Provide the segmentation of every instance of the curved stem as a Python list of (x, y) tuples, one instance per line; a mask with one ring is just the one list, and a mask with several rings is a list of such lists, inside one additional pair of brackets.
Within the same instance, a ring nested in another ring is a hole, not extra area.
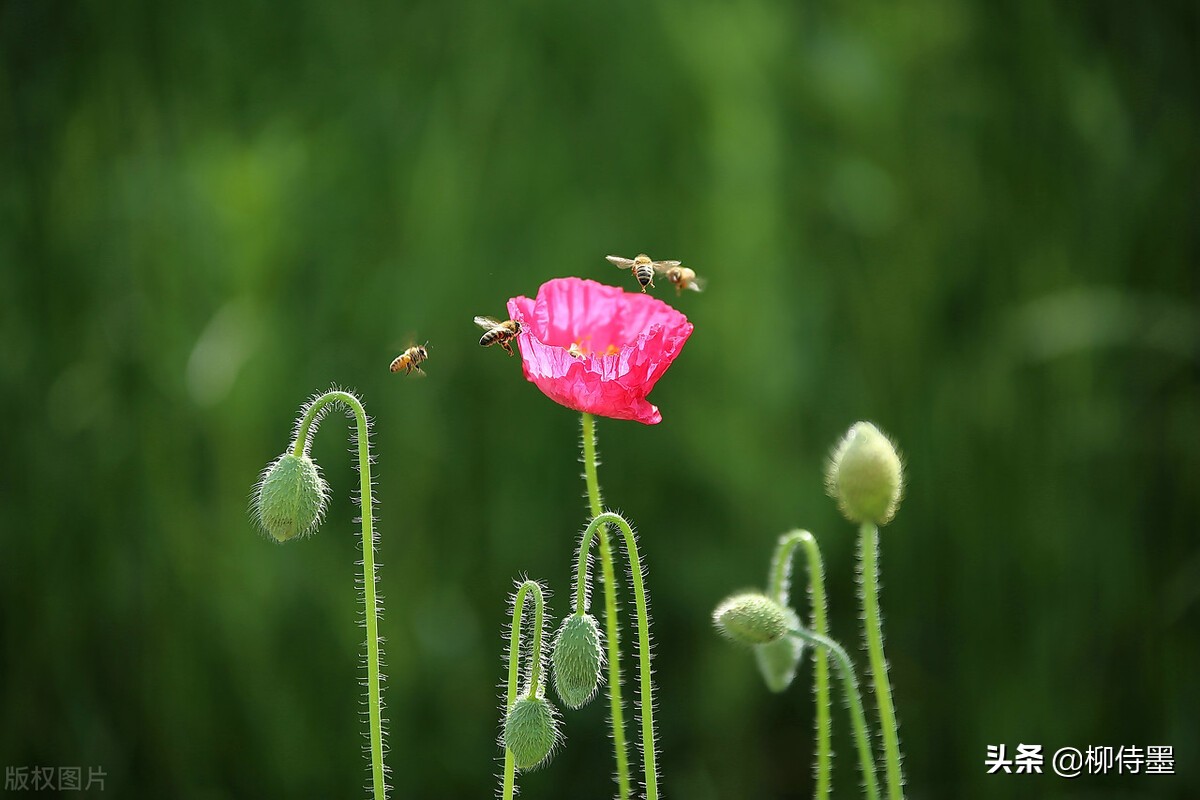
[(293, 453), (301, 456), (310, 443), (310, 431), (325, 408), (331, 404), (340, 403), (350, 409), (355, 419), (357, 444), (357, 464), (359, 472), (364, 589), (364, 615), (366, 628), (368, 713), (373, 795), (376, 800), (386, 800), (385, 774), (383, 758), (382, 709), (380, 681), (380, 644), (378, 632), (378, 618), (380, 611), (376, 588), (376, 571), (374, 558), (373, 499), (368, 420), (359, 399), (349, 392), (332, 390), (310, 402), (297, 427)]
[[(781, 536), (771, 563), (768, 594), (782, 605), (787, 606), (789, 602), (791, 556), (798, 545), (804, 546), (809, 566), (812, 624), (815, 633), (824, 637), (829, 637), (823, 564), (818, 545), (812, 534), (804, 530), (795, 530)], [(828, 798), (831, 790), (832, 753), (831, 735), (832, 723), (828, 656), (818, 649), (814, 654), (814, 690), (816, 697), (817, 771), (816, 798)]]
[(878, 528), (873, 522), (863, 522), (860, 528), (860, 550), (865, 631), (886, 757), (886, 776), (889, 800), (903, 800), (903, 782), (898, 731), (884, 654), (881, 617), (878, 595)]
[(870, 746), (865, 715), (859, 690), (852, 663), (847, 653), (839, 644), (825, 636), (801, 629), (789, 631), (789, 633), (831, 653), (839, 665), (857, 746), (867, 794), (869, 800), (879, 800), (878, 780)]
[[(544, 609), (543, 591), (539, 583), (525, 579), (517, 590), (513, 604), (512, 621), (510, 633), (508, 673), (505, 709), (505, 715), (516, 701), (518, 693), (520, 638), (525, 603), (528, 595), (532, 593), (534, 605), (534, 635), (530, 660), (529, 693), (536, 693), (540, 688), (541, 653)], [(515, 792), (515, 763), (511, 752), (506, 746), (502, 794), (503, 800), (512, 800)]]
[[(588, 583), (589, 551), (581, 547), (576, 555), (577, 560), (576, 564), (575, 597), (575, 615), (584, 615), (588, 609)], [(598, 533), (602, 543), (607, 543), (607, 528), (601, 528)]]
[[(620, 800), (628, 800), (631, 792), (621, 689), (619, 633), (616, 598), (616, 578), (608, 535), (601, 535), (599, 549), (604, 593), (607, 658), (611, 732), (613, 739), (617, 780)], [(590, 511), (594, 519), (602, 514), (602, 503), (597, 473), (597, 465), (593, 415), (582, 413), (582, 439), (583, 459)], [(577, 594), (577, 613), (582, 604), (582, 594)], [(578, 584), (576, 592), (583, 592), (583, 584)], [(586, 547), (581, 552), (586, 559)]]
[(656, 740), (653, 717), (654, 706), (649, 635), (649, 619), (647, 595), (644, 584), (644, 571), (634, 534), (628, 522), (616, 513), (606, 512), (594, 517), (582, 537), (580, 549), (580, 559), (586, 558), (592, 537), (599, 534), (602, 549), (606, 537), (604, 525), (615, 525), (622, 533), (630, 564), (637, 615), (639, 668), (643, 766), (647, 800), (657, 800)]

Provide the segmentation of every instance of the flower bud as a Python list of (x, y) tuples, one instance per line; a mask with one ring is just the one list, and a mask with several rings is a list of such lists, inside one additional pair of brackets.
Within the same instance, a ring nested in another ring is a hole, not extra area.
[(886, 524), (893, 518), (902, 496), (903, 477), (901, 460), (892, 442), (870, 422), (857, 422), (836, 447), (830, 459), (826, 481), (828, 493), (837, 500), (842, 514), (854, 523), (871, 522), (880, 525)]
[[(754, 650), (759, 670), (769, 690), (776, 693), (784, 692), (794, 679), (804, 648), (804, 641), (796, 637), (786, 635), (772, 642), (755, 646)], [(801, 624), (797, 614), (790, 608), (784, 607), (788, 630), (800, 628)]]
[(751, 592), (730, 596), (715, 609), (713, 616), (714, 623), (722, 634), (739, 643), (751, 645), (762, 645), (781, 639), (788, 629), (789, 619), (782, 605), (762, 594)]
[(564, 619), (556, 636), (552, 652), (553, 674), (556, 691), (566, 708), (579, 709), (590, 701), (596, 692), (604, 659), (600, 631), (595, 617), (590, 614), (571, 614)]
[(557, 713), (553, 707), (544, 697), (528, 695), (518, 699), (509, 710), (505, 719), (503, 737), (504, 746), (512, 753), (515, 766), (521, 770), (530, 770), (538, 767), (547, 761), (559, 738)]
[(261, 529), (280, 543), (315, 531), (325, 510), (329, 489), (317, 466), (307, 454), (298, 456), (287, 451), (265, 469), (256, 488), (253, 499), (253, 512)]

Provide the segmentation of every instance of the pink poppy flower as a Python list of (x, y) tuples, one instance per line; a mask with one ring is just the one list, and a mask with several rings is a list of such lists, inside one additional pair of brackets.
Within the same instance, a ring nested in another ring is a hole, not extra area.
[(526, 377), (551, 399), (569, 408), (596, 415), (657, 425), (662, 419), (659, 409), (645, 398), (679, 353), (694, 327), (682, 313), (654, 297), (578, 278), (560, 278), (541, 285), (536, 300), (521, 296), (508, 300), (509, 317), (522, 323), (522, 332), (517, 338)]

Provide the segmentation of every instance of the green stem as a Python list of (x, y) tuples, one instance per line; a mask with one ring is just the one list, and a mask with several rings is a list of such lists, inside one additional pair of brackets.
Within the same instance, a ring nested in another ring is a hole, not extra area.
[[(647, 595), (644, 585), (644, 570), (632, 528), (626, 520), (616, 513), (606, 512), (593, 518), (582, 537), (579, 556), (580, 562), (585, 562), (593, 536), (599, 536), (602, 550), (606, 538), (605, 525), (615, 525), (622, 533), (631, 569), (637, 616), (638, 639), (639, 675), (640, 684), (639, 695), (641, 710), (643, 770), (646, 788), (646, 800), (658, 800), (656, 754), (656, 741), (653, 717), (654, 706), (649, 635), (649, 617)], [(582, 595), (577, 594), (577, 603)]]
[(360, 495), (364, 588), (364, 615), (366, 627), (368, 714), (373, 793), (374, 800), (386, 800), (385, 774), (383, 758), (382, 709), (380, 679), (380, 645), (378, 631), (378, 618), (380, 611), (376, 588), (376, 570), (374, 558), (375, 536), (373, 526), (373, 499), (368, 421), (362, 403), (351, 393), (333, 390), (322, 395), (309, 404), (298, 426), (293, 451), (296, 456), (303, 455), (310, 443), (310, 430), (325, 408), (331, 404), (340, 403), (350, 409), (355, 419), (358, 451), (357, 462), (360, 479)]
[[(607, 535), (602, 535), (599, 550), (604, 592), (610, 721), (615, 754), (616, 774), (619, 791), (619, 800), (627, 800), (630, 796), (630, 781), (621, 689), (619, 633), (616, 598), (616, 580), (611, 549)], [(597, 474), (597, 464), (593, 416), (587, 413), (582, 413), (582, 442), (585, 477), (592, 518), (600, 517), (603, 509)], [(581, 552), (586, 557), (587, 549)]]
[[(829, 637), (823, 564), (818, 545), (812, 534), (804, 530), (795, 530), (783, 535), (780, 539), (773, 557), (768, 589), (769, 595), (783, 606), (789, 605), (791, 558), (796, 546), (804, 545), (809, 566), (812, 626), (816, 634), (825, 637)], [(828, 656), (818, 651), (814, 656), (814, 689), (816, 697), (817, 771), (816, 798), (828, 798), (831, 790), (832, 753), (831, 735), (832, 723)]]
[[(528, 692), (535, 695), (540, 689), (541, 654), (544, 607), (543, 591), (539, 583), (525, 579), (515, 594), (510, 635), (508, 673), (505, 709), (505, 715), (517, 700), (518, 690), (520, 638), (525, 604), (528, 595), (532, 593), (534, 605), (534, 637), (531, 650)], [(513, 800), (515, 789), (515, 763), (511, 752), (506, 746), (502, 795), (503, 800)]]
[(873, 522), (863, 522), (860, 527), (860, 551), (865, 629), (871, 670), (877, 702), (886, 757), (886, 776), (889, 800), (903, 800), (903, 782), (898, 731), (884, 653), (878, 582), (879, 578), (878, 559), (878, 528)]
[(871, 751), (863, 705), (852, 663), (847, 653), (839, 644), (825, 636), (801, 629), (790, 631), (789, 633), (831, 653), (839, 665), (857, 746), (866, 790), (869, 800), (879, 800), (879, 788), (875, 765)]

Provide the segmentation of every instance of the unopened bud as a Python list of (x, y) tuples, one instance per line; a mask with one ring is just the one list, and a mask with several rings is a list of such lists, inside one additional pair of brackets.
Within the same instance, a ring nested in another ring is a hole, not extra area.
[(722, 634), (739, 643), (750, 645), (763, 645), (783, 638), (788, 629), (789, 620), (784, 607), (761, 593), (744, 593), (729, 597), (716, 608), (713, 615), (714, 624)]
[(551, 704), (543, 697), (530, 695), (519, 698), (508, 711), (505, 719), (503, 737), (505, 747), (512, 753), (515, 766), (521, 770), (530, 770), (545, 764), (559, 739), (557, 713)]
[(851, 521), (857, 523), (868, 522), (883, 525), (892, 519), (901, 500), (903, 483), (901, 460), (892, 442), (870, 422), (857, 422), (836, 447), (831, 457), (827, 474), (827, 492), (838, 501), (840, 510)]
[(570, 614), (563, 622), (556, 636), (552, 653), (553, 672), (556, 691), (565, 706), (574, 709), (580, 708), (590, 701), (596, 692), (604, 660), (600, 631), (596, 619), (590, 614)]
[[(786, 635), (772, 642), (755, 646), (754, 650), (759, 670), (769, 690), (778, 693), (785, 691), (794, 679), (804, 648), (804, 641), (796, 637)], [(797, 614), (790, 608), (784, 607), (788, 630), (801, 628), (801, 624)]]
[(256, 487), (253, 499), (253, 512), (261, 529), (278, 541), (283, 542), (315, 531), (325, 510), (329, 489), (317, 466), (307, 454), (298, 456), (288, 451), (277, 459), (264, 470)]

